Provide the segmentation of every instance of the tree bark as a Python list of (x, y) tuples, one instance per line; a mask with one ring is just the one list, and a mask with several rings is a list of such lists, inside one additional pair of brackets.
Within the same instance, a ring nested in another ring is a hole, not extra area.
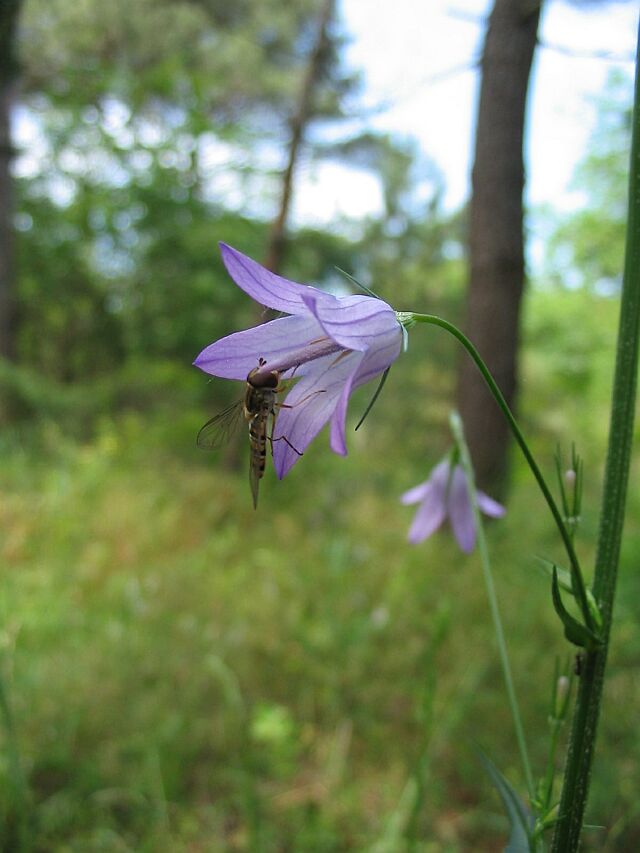
[(14, 265), (13, 202), (13, 189), (10, 169), (13, 152), (11, 137), (11, 109), (13, 101), (17, 76), (17, 63), (15, 53), (15, 33), (21, 0), (1, 0), (0, 5), (0, 357), (13, 358), (15, 354), (15, 322)]
[(327, 29), (335, 10), (335, 0), (324, 0), (319, 16), (317, 35), (309, 60), (302, 84), (296, 108), (290, 122), (291, 133), (288, 152), (288, 159), (282, 178), (279, 209), (271, 227), (265, 259), (265, 267), (274, 272), (278, 271), (282, 265), (286, 244), (286, 226), (292, 195), (294, 174), (299, 152), (307, 125), (313, 114), (313, 95), (322, 70), (322, 62), (327, 42)]
[[(524, 185), (523, 142), (526, 100), (540, 14), (541, 0), (495, 0), (487, 29), (481, 66), (482, 76), (477, 121), (469, 231), (469, 254), (470, 276), (467, 303), (466, 332), (488, 365), (509, 404), (513, 407), (516, 396), (520, 314), (524, 283), (523, 193)], [(508, 427), (472, 362), (466, 359), (461, 364), (458, 385), (458, 403), (479, 485), (500, 492), (504, 486), (507, 470)]]

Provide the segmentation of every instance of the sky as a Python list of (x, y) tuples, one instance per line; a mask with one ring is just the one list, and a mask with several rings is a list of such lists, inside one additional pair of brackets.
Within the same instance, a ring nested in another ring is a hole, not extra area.
[[(347, 64), (363, 74), (362, 100), (366, 106), (388, 105), (369, 122), (373, 128), (416, 140), (422, 152), (432, 158), (444, 174), (446, 183), (445, 207), (453, 211), (462, 205), (469, 193), (475, 106), (480, 74), (473, 65), (481, 50), (485, 20), (493, 3), (484, 0), (341, 0), (339, 7), (344, 26), (351, 39), (347, 52)], [(543, 9), (539, 33), (542, 45), (536, 50), (529, 97), (525, 157), (527, 178), (526, 195), (529, 205), (548, 204), (560, 212), (577, 208), (581, 195), (570, 187), (574, 170), (586, 153), (595, 118), (594, 98), (602, 93), (608, 72), (617, 67), (632, 77), (638, 19), (637, 2), (622, 2), (570, 4), (561, 0), (547, 0)], [(324, 224), (340, 215), (355, 216), (378, 211), (381, 205), (380, 187), (373, 176), (334, 165), (317, 166), (303, 165), (294, 205), (294, 220)], [(605, 60), (601, 54), (619, 57), (622, 61)]]

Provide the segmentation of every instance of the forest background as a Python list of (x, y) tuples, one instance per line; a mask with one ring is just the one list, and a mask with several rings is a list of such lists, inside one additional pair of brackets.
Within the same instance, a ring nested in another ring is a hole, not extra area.
[[(424, 478), (448, 447), (447, 416), (455, 397), (459, 352), (438, 330), (416, 330), (365, 426), (349, 437), (349, 458), (335, 457), (322, 436), (281, 484), (268, 472), (254, 513), (247, 483), (245, 437), (216, 458), (197, 451), (194, 437), (204, 421), (243, 392), (231, 383), (209, 380), (190, 365), (207, 342), (261, 320), (261, 311), (230, 282), (215, 246), (222, 239), (295, 280), (345, 290), (338, 266), (370, 285), (397, 309), (428, 311), (462, 323), (465, 310), (467, 210), (444, 207), (445, 179), (413, 141), (374, 130), (360, 96), (358, 73), (343, 61), (349, 35), (335, 15), (318, 43), (319, 2), (270, 0), (110, 3), (25, 0), (14, 43), (20, 70), (16, 115), (32, 135), (14, 159), (14, 310), (0, 377), (0, 638), (2, 673), (14, 719), (0, 764), (4, 844), (16, 829), (15, 754), (27, 779), (31, 844), (40, 850), (495, 850), (507, 833), (498, 798), (479, 767), (473, 744), (478, 742), (512, 781), (521, 782), (477, 560), (461, 556), (445, 534), (413, 549), (404, 541), (410, 518), (396, 496)], [(631, 75), (616, 71), (601, 96), (589, 151), (574, 180), (585, 201), (578, 211), (530, 210), (545, 236), (543, 260), (528, 280), (522, 326), (519, 411), (524, 429), (550, 472), (556, 447), (576, 441), (586, 461), (585, 509), (579, 546), (589, 566), (596, 535), (623, 251)], [(512, 451), (506, 515), (488, 534), (534, 765), (543, 768), (548, 706), (556, 659), (571, 656), (550, 605), (549, 584), (535, 561), (558, 546), (528, 473)], [(639, 498), (632, 485), (607, 691), (590, 807), (586, 850), (631, 850), (640, 844), (637, 662), (640, 584), (633, 560), (640, 547)], [(303, 164), (338, 163), (372, 174), (382, 191), (378, 214), (336, 218), (327, 228), (304, 226), (282, 213), (287, 158), (298, 119)], [(369, 400), (365, 390), (352, 403), (353, 424)], [(301, 109), (308, 78), (314, 83), (307, 111)]]

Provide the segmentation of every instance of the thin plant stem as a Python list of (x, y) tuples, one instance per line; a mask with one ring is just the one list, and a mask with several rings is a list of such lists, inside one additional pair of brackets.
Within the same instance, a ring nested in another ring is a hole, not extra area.
[(505, 638), (483, 526), (478, 505), (473, 468), (465, 439), (461, 419), (455, 411), (450, 417), (450, 423), (460, 455), (460, 460), (468, 481), (475, 526), (477, 533), (477, 543), (484, 579), (506, 690), (530, 801), (535, 799), (535, 785), (528, 754), (521, 717), (515, 691)]
[(502, 393), (485, 363), (473, 344), (455, 325), (435, 315), (410, 313), (406, 315), (409, 322), (425, 323), (441, 327), (454, 336), (462, 345), (474, 361), (498, 405), (502, 411), (549, 507), (561, 537), (572, 568), (572, 577), (576, 598), (587, 627), (594, 633), (598, 630), (588, 604), (586, 589), (579, 562), (573, 545), (572, 538), (563, 520), (562, 515), (517, 423)]
[(601, 647), (587, 653), (583, 664), (569, 744), (558, 818), (552, 844), (552, 853), (572, 853), (578, 849), (587, 800), (604, 680), (621, 543), (634, 425), (640, 322), (640, 32), (639, 28), (630, 166), (627, 233), (608, 450), (604, 481), (593, 590), (602, 615)]
[(551, 723), (551, 736), (549, 746), (547, 765), (547, 769), (544, 782), (544, 799), (543, 804), (546, 812), (550, 807), (553, 791), (555, 775), (555, 767), (559, 736), (565, 721), (554, 718)]
[(10, 702), (2, 673), (0, 673), (0, 714), (4, 728), (11, 778), (11, 783), (16, 824), (16, 842), (20, 851), (27, 851), (29, 848), (27, 818), (28, 798), (28, 789), (17, 745), (14, 720)]

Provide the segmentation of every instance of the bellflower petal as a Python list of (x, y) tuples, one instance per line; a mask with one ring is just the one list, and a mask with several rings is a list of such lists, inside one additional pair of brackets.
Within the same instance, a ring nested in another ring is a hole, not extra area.
[(387, 335), (390, 331), (401, 338), (402, 332), (393, 309), (381, 300), (367, 296), (357, 295), (335, 298), (331, 300), (317, 298), (316, 294), (308, 294), (303, 297), (306, 305), (318, 320), (326, 334), (343, 347), (347, 349), (364, 351), (370, 349), (375, 340)]
[[(233, 333), (207, 346), (197, 357), (193, 363), (203, 371), (218, 377), (241, 380), (246, 380), (249, 371), (257, 367), (260, 358), (265, 361), (267, 369), (282, 369), (281, 364), (285, 362), (287, 369), (291, 364), (291, 352), (307, 352), (310, 341), (327, 340), (315, 318), (311, 316), (296, 315), (280, 318), (240, 332)], [(330, 342), (333, 352), (337, 349), (334, 343)], [(320, 345), (316, 344), (319, 355)]]
[(297, 461), (308, 445), (322, 428), (334, 411), (349, 375), (353, 373), (362, 357), (361, 353), (343, 353), (337, 356), (331, 355), (314, 362), (315, 369), (304, 376), (287, 396), (278, 414), (273, 439), (274, 466), (278, 477), (282, 478)]
[[(331, 416), (330, 425), (330, 447), (336, 454), (344, 456), (347, 455), (346, 437), (345, 433), (346, 429), (346, 418), (348, 403), (353, 389), (356, 372), (360, 365), (358, 364), (355, 369), (344, 382), (342, 389), (335, 408)], [(351, 357), (361, 362), (364, 356), (359, 353)]]
[(236, 284), (257, 302), (278, 311), (290, 314), (309, 314), (303, 298), (309, 295), (320, 301), (333, 299), (330, 294), (309, 286), (298, 284), (271, 272), (255, 261), (224, 243), (220, 243), (222, 257), (228, 272)]
[(435, 532), (444, 522), (446, 515), (444, 497), (445, 485), (436, 481), (430, 481), (423, 499), (416, 513), (407, 538), (411, 544), (417, 544), (423, 541)]
[[(476, 530), (468, 483), (464, 470), (459, 464), (451, 468), (450, 459), (445, 459), (434, 468), (428, 480), (404, 493), (401, 497), (401, 502), (405, 504), (419, 504), (409, 532), (409, 541), (414, 544), (424, 540), (440, 527), (446, 517), (448, 518), (457, 543), (463, 552), (468, 553), (474, 549), (476, 538)], [(502, 506), (482, 492), (477, 492), (478, 505), (482, 512), (493, 517), (501, 517), (506, 512)]]
[(422, 501), (427, 495), (431, 488), (431, 481), (425, 481), (402, 494), (400, 498), (401, 503), (405, 505), (411, 505)]
[(273, 413), (275, 424), (272, 445), (274, 464), (278, 478), (284, 476), (327, 421), (331, 420), (330, 444), (335, 453), (346, 454), (345, 423), (349, 398), (356, 388), (385, 371), (398, 356), (402, 348), (403, 332), (394, 310), (380, 299), (360, 295), (337, 297), (312, 287), (296, 283), (270, 272), (251, 259), (229, 246), (221, 244), (223, 260), (234, 282), (256, 301), (290, 315), (247, 330), (234, 333), (207, 346), (193, 363), (205, 372), (221, 377), (247, 381), (251, 372), (251, 384), (255, 384), (263, 373), (274, 373), (297, 382), (282, 403), (275, 403)]
[(447, 512), (454, 535), (458, 544), (463, 552), (469, 553), (474, 549), (476, 535), (475, 521), (472, 508), (466, 476), (461, 466), (456, 465), (452, 473), (447, 498)]
[(408, 541), (412, 544), (418, 544), (426, 539), (434, 533), (442, 524), (445, 518), (445, 512), (442, 503), (436, 503), (434, 499), (433, 507), (429, 502), (425, 501), (418, 509), (414, 518), (408, 534)]
[(504, 507), (481, 491), (477, 491), (477, 495), (478, 505), (482, 512), (488, 516), (498, 518), (503, 517), (506, 511)]
[(380, 335), (375, 348), (371, 348), (364, 353), (354, 373), (346, 380), (342, 395), (331, 418), (330, 437), (330, 445), (333, 451), (341, 455), (347, 455), (345, 431), (347, 408), (350, 396), (355, 390), (372, 378), (381, 374), (398, 356), (401, 350), (402, 339), (395, 334), (395, 330), (391, 329)]
[(353, 381), (353, 391), (383, 372), (396, 360), (402, 350), (402, 334), (398, 335), (395, 329), (391, 329), (378, 337), (375, 345), (366, 350)]

